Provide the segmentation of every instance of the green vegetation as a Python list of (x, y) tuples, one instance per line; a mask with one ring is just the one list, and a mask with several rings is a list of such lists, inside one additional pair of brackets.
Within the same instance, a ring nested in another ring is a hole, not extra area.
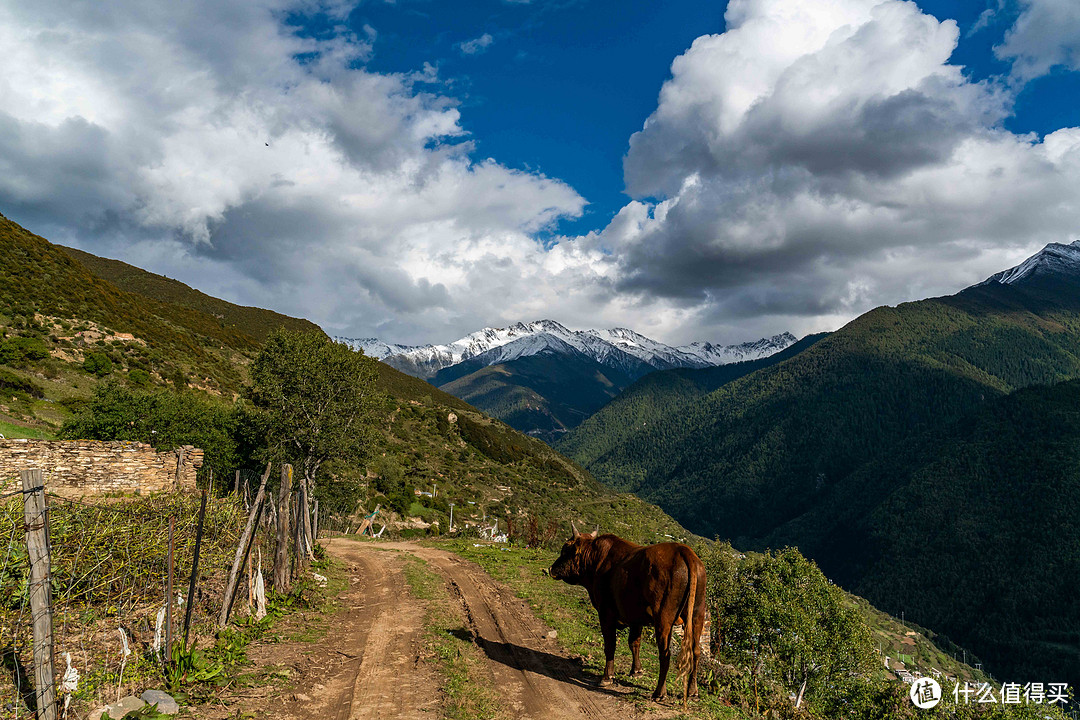
[(518, 430), (548, 440), (556, 438), (594, 413), (632, 382), (633, 377), (615, 369), (605, 367), (586, 357), (558, 355), (543, 353), (492, 366), (483, 367), (464, 375), (461, 366), (447, 368), (436, 375), (431, 382), (447, 392), (467, 401)]
[[(54, 245), (0, 216), (0, 318), (0, 364), (34, 369), (64, 383), (57, 393), (67, 396), (86, 396), (86, 387), (80, 387), (66, 368), (85, 366), (90, 378), (139, 370), (158, 383), (181, 380), (217, 392), (236, 393), (244, 379), (246, 365), (270, 330), (283, 326), (319, 332), (311, 323), (255, 308), (244, 308), (200, 294), (182, 284), (123, 264)], [(56, 418), (21, 407), (22, 415), (55, 424)]]
[(28, 439), (55, 439), (53, 435), (47, 431), (35, 428), (29, 428), (0, 420), (0, 434), (9, 439), (15, 439), (19, 438)]
[(172, 305), (191, 309), (215, 318), (224, 326), (263, 342), (273, 331), (283, 327), (296, 332), (321, 333), (320, 327), (307, 320), (295, 318), (261, 308), (237, 305), (209, 296), (178, 281), (140, 269), (120, 261), (96, 256), (77, 249), (60, 246), (57, 247), (96, 276), (113, 284), (124, 291)]
[[(915, 709), (908, 697), (909, 686), (887, 676), (874, 645), (881, 642), (877, 630), (886, 627), (893, 633), (897, 625), (830, 583), (815, 566), (794, 550), (742, 556), (723, 543), (698, 545), (709, 574), (708, 597), (715, 651), (711, 659), (703, 660), (700, 676), (701, 698), (691, 704), (689, 716), (705, 718), (861, 718), (870, 719), (959, 718), (1020, 718), (1065, 720), (1059, 706), (953, 705), (951, 695), (933, 711)], [(439, 544), (476, 563), (528, 603), (537, 616), (557, 631), (557, 640), (564, 649), (580, 656), (585, 673), (599, 679), (604, 667), (603, 645), (596, 614), (583, 588), (550, 579), (545, 572), (557, 555), (554, 551), (501, 547), (458, 540)], [(645, 704), (659, 668), (652, 630), (646, 629), (641, 647), (644, 678), (627, 679), (631, 658), (623, 633), (616, 647), (616, 681), (638, 688), (632, 699)], [(982, 680), (983, 676), (958, 663), (938, 667), (948, 676)], [(668, 692), (677, 699), (681, 690), (677, 677), (669, 676)], [(804, 679), (808, 682), (799, 709), (794, 708)], [(944, 679), (941, 684), (951, 691), (952, 684)]]
[[(1036, 542), (996, 546), (992, 537), (1024, 539), (1034, 535), (1047, 544), (1031, 557), (1075, 557), (1076, 527), (1050, 507), (1047, 513), (1028, 512), (1018, 501), (1025, 488), (1054, 484), (1055, 501), (1075, 508), (1075, 484), (1051, 480), (1076, 465), (1007, 464), (1012, 475), (986, 474), (1005, 447), (1025, 458), (1031, 455), (991, 432), (962, 465), (946, 459), (953, 450), (934, 442), (1017, 388), (1080, 376), (1080, 316), (1074, 306), (1046, 302), (1010, 286), (987, 286), (949, 297), (876, 309), (787, 360), (728, 383), (707, 394), (665, 406), (662, 390), (642, 404), (613, 402), (559, 445), (606, 483), (653, 500), (697, 532), (728, 538), (738, 547), (757, 549), (795, 544), (837, 581), (879, 606), (935, 628), (978, 653), (995, 673), (1031, 679), (1063, 673), (1077, 685), (1080, 673), (1072, 659), (1080, 648), (1067, 632), (1050, 641), (1064, 650), (1035, 653), (1020, 640), (1040, 626), (1063, 630), (1080, 624), (1074, 601), (1055, 599), (1033, 616), (1028, 604), (1009, 605), (1001, 596), (1020, 598), (1033, 584), (1042, 583), (1042, 597), (1057, 593), (1056, 567), (1033, 573), (1022, 548), (1034, 550)], [(904, 501), (911, 463), (925, 463), (940, 457), (950, 470), (937, 473), (932, 486)], [(1018, 511), (992, 510), (982, 497), (1009, 498)], [(980, 577), (1002, 578), (996, 595), (979, 591)], [(643, 426), (632, 412), (643, 407), (655, 409)], [(967, 520), (957, 525), (956, 510)], [(1004, 555), (985, 551), (1000, 546)]]
[(221, 476), (240, 466), (243, 436), (241, 431), (247, 421), (242, 406), (225, 402), (202, 393), (188, 390), (152, 389), (146, 390), (127, 387), (115, 381), (108, 381), (97, 386), (93, 396), (76, 415), (65, 423), (60, 432), (60, 437), (66, 439), (122, 440), (145, 442), (160, 450), (170, 450), (187, 443), (205, 451), (204, 464)]
[(265, 459), (294, 463), (299, 469), (310, 493), (322, 466), (332, 463), (346, 467), (359, 465), (369, 452), (375, 410), (381, 399), (375, 387), (375, 362), (341, 344), (332, 342), (321, 333), (301, 333), (280, 329), (270, 334), (251, 367), (252, 385), (248, 393), (254, 407), (252, 418), (256, 433), (265, 444)]

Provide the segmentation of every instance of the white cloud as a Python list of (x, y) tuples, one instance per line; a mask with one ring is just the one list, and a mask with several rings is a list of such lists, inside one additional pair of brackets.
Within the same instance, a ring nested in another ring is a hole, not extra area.
[(998, 57), (1013, 61), (1013, 74), (1016, 79), (1023, 82), (1045, 74), (1055, 67), (1061, 66), (1069, 70), (1080, 70), (1080, 4), (1073, 0), (1019, 0), (1022, 10), (1014, 25), (1006, 34), (1003, 43), (994, 49)]
[(494, 39), (491, 34), (486, 32), (478, 37), (467, 41), (461, 42), (458, 46), (463, 54), (470, 55), (478, 54), (483, 52), (493, 43)]
[(798, 4), (785, 0), (731, 0), (725, 34), (700, 37), (672, 65), (672, 77), (661, 90), (658, 107), (632, 139), (624, 165), (628, 190), (639, 199), (594, 240), (616, 257), (615, 288), (690, 309), (699, 328), (729, 329), (734, 322), (768, 332), (789, 325), (801, 331), (824, 328), (877, 305), (953, 292), (988, 275), (1047, 242), (1066, 239), (1080, 223), (1080, 135), (1065, 129), (1042, 140), (1008, 132), (1000, 124), (1010, 111), (1011, 98), (1001, 84), (969, 82), (948, 60), (957, 42), (957, 25), (922, 13), (914, 3), (891, 0), (832, 0)]
[(559, 180), (508, 168), (493, 160), (474, 159), (453, 99), (429, 91), (439, 79), (431, 65), (411, 75), (374, 73), (361, 67), (372, 52), (373, 29), (358, 37), (342, 29), (323, 40), (304, 39), (280, 22), (291, 13), (330, 9), (303, 1), (152, 3), (140, 2), (4, 4), (0, 10), (0, 209), (47, 237), (128, 260), (240, 302), (255, 303), (311, 318), (336, 333), (378, 333), (408, 341), (475, 329), (475, 323), (517, 319), (518, 313), (540, 311), (548, 299), (570, 305), (576, 292), (562, 283), (587, 281), (534, 238), (560, 217), (580, 215), (585, 200)]
[[(1012, 96), (1002, 83), (970, 83), (950, 61), (958, 29), (898, 0), (731, 0), (725, 34), (701, 37), (674, 62), (655, 111), (631, 140), (624, 171), (633, 200), (603, 229), (547, 247), (536, 238), (561, 217), (579, 217), (585, 201), (566, 183), (476, 156), (454, 99), (439, 93), (438, 70), (430, 64), (408, 75), (365, 70), (377, 32), (337, 30), (317, 40), (301, 37), (281, 19), (309, 11), (345, 18), (346, 5), (316, 6), (309, 0), (167, 3), (166, 2), (0, 4), (0, 210), (40, 234), (179, 278), (211, 294), (311, 318), (334, 334), (373, 335), (404, 342), (449, 340), (482, 326), (550, 316), (574, 327), (627, 325), (661, 339), (738, 341), (790, 328), (797, 333), (832, 327), (873, 306), (955, 291), (1009, 265), (1046, 242), (1067, 239), (1080, 227), (1080, 131), (1065, 129), (1039, 140), (1004, 130)], [(1003, 46), (1030, 67), (1023, 22)]]

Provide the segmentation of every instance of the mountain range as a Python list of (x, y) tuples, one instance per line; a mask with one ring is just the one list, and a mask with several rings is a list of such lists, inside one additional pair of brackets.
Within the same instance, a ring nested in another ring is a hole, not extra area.
[(335, 339), (416, 377), (430, 379), (442, 370), (468, 360), (478, 359), (477, 365), (491, 365), (546, 351), (564, 352), (569, 347), (606, 366), (630, 369), (641, 374), (654, 370), (678, 368), (700, 368), (760, 358), (781, 350), (796, 341), (795, 336), (785, 332), (772, 337), (733, 345), (719, 345), (707, 342), (697, 342), (680, 346), (669, 346), (626, 328), (572, 331), (556, 321), (544, 319), (531, 322), (518, 322), (504, 328), (483, 328), (449, 344), (412, 346), (389, 343), (375, 338), (358, 339), (341, 337)]
[(428, 380), (431, 384), (484, 410), (518, 430), (551, 442), (595, 412), (635, 380), (656, 371), (680, 368), (705, 368), (768, 357), (797, 341), (789, 332), (743, 344), (722, 346), (701, 341), (681, 346), (669, 346), (626, 328), (574, 331), (551, 319), (516, 323), (504, 328), (485, 328), (446, 345), (403, 346), (374, 339), (335, 338), (406, 373)]
[(555, 444), (606, 483), (653, 500), (696, 533), (731, 539), (736, 546), (755, 549), (796, 545), (836, 581), (887, 610), (942, 631), (979, 654), (992, 670), (1011, 680), (1054, 676), (1080, 682), (1080, 596), (1074, 583), (1080, 569), (1080, 428), (1075, 419), (1080, 393), (1080, 243), (1050, 245), (1021, 264), (954, 295), (877, 308), (771, 365), (719, 383), (688, 380), (704, 370), (661, 371), (642, 379)]

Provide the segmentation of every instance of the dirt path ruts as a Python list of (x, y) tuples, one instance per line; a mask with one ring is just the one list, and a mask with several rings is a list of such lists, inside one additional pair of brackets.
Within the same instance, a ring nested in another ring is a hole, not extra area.
[(316, 643), (297, 642), (260, 645), (250, 653), (257, 666), (285, 666), (293, 690), (285, 692), (258, 691), (216, 714), (207, 712), (204, 717), (234, 717), (237, 709), (262, 717), (290, 720), (373, 720), (387, 718), (436, 720), (440, 715), (440, 676), (422, 660), (425, 607), (408, 593), (403, 573), (405, 552), (419, 557), (444, 578), (450, 591), (461, 604), (463, 623), (484, 656), (492, 685), (502, 695), (511, 717), (542, 719), (659, 718), (671, 713), (660, 705), (645, 711), (619, 697), (635, 691), (629, 687), (597, 688), (594, 679), (583, 676), (580, 663), (563, 652), (555, 640), (548, 638), (549, 627), (535, 617), (524, 601), (486, 574), (480, 567), (448, 552), (409, 543), (367, 543), (338, 539), (327, 543), (328, 552), (346, 564), (350, 585), (339, 597), (343, 607), (332, 619), (328, 634)]
[(440, 677), (420, 660), (423, 644), (424, 605), (408, 594), (402, 570), (405, 560), (397, 553), (375, 550), (358, 542), (337, 540), (329, 542), (328, 551), (346, 564), (350, 588), (338, 596), (343, 608), (331, 619), (327, 636), (315, 643), (297, 642), (259, 645), (250, 655), (257, 666), (284, 666), (288, 672), (292, 691), (249, 695), (249, 701), (229, 707), (230, 715), (236, 708), (259, 717), (286, 720), (379, 720), (389, 718), (434, 720), (440, 716)]
[(383, 545), (411, 553), (423, 559), (444, 577), (461, 603), (466, 623), (476, 643), (488, 659), (495, 685), (513, 710), (513, 716), (541, 719), (554, 718), (614, 718), (657, 717), (666, 713), (666, 709), (658, 707), (647, 714), (619, 697), (635, 691), (629, 687), (597, 688), (595, 680), (582, 675), (580, 663), (565, 654), (555, 640), (548, 638), (549, 628), (534, 615), (526, 603), (488, 575), (477, 565), (446, 551), (405, 543)]

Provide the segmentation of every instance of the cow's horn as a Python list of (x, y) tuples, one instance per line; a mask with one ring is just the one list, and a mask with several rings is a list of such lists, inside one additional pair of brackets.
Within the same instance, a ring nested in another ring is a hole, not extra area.
[(598, 537), (599, 533), (599, 524), (597, 524), (594, 530), (593, 536), (596, 537)]
[(571, 526), (574, 538), (580, 534), (577, 529), (575, 524), (572, 520), (571, 522)]

